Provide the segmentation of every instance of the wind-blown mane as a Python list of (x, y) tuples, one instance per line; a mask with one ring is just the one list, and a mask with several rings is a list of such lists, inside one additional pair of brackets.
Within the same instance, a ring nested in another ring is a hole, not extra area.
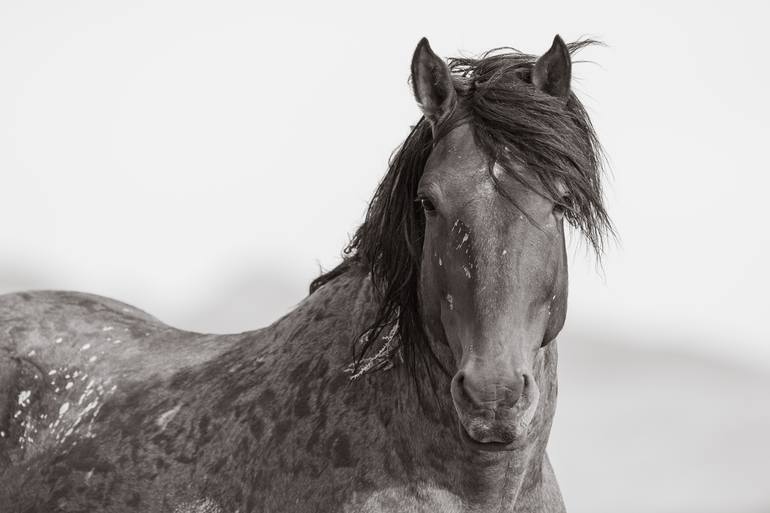
[[(531, 84), (531, 73), (537, 57), (508, 48), (491, 50), (478, 58), (453, 58), (448, 61), (459, 101), (453, 115), (438, 129), (439, 137), (453, 127), (466, 123), (470, 124), (477, 145), (488, 157), (490, 175), (495, 179), (491, 168), (496, 164), (525, 184), (522, 173), (534, 175), (551, 199), (564, 206), (567, 221), (582, 234), (600, 258), (606, 236), (614, 232), (604, 205), (601, 190), (602, 158), (601, 149), (588, 115), (572, 91), (566, 99), (543, 94)], [(342, 264), (315, 279), (310, 286), (310, 294), (357, 263), (368, 269), (379, 300), (375, 317), (364, 332), (354, 341), (358, 366), (369, 355), (377, 340), (395, 330), (397, 345), (408, 368), (416, 376), (418, 366), (430, 371), (430, 361), (438, 361), (422, 327), (419, 299), (419, 281), (422, 246), (425, 228), (423, 211), (415, 201), (419, 182), (427, 160), (436, 141), (429, 123), (422, 117), (390, 160), (388, 172), (379, 185), (369, 205), (365, 219), (344, 251)], [(571, 54), (595, 41), (584, 40), (567, 45)], [(556, 189), (560, 181), (571, 192), (564, 202)]]

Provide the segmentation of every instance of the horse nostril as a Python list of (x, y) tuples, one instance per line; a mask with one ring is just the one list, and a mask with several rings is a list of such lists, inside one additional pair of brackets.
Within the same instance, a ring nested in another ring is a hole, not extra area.
[(478, 401), (476, 395), (470, 390), (466, 381), (466, 374), (462, 371), (460, 371), (455, 375), (453, 384), (455, 389), (461, 396), (465, 401), (470, 401), (473, 405), (478, 405)]
[(470, 400), (471, 403), (478, 407), (488, 407), (490, 403), (494, 403), (495, 398), (490, 392), (489, 386), (482, 380), (474, 379), (474, 376), (469, 376), (464, 372), (461, 371), (458, 375), (458, 387), (466, 398)]

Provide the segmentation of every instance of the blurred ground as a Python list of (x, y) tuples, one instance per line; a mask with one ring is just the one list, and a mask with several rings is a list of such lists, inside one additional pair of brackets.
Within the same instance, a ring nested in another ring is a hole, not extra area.
[[(603, 333), (600, 327), (567, 329), (560, 337), (560, 377), (559, 400), (549, 451), (569, 511), (573, 513), (749, 513), (770, 512), (770, 375), (754, 369), (743, 368), (682, 353), (645, 350), (641, 344), (627, 344), (631, 334)], [(672, 340), (672, 347), (687, 346)]]

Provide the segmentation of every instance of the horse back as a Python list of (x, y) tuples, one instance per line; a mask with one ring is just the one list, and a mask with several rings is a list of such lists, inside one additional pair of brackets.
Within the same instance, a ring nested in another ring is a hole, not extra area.
[(183, 368), (196, 365), (221, 352), (226, 337), (197, 334), (171, 328), (143, 311), (111, 299), (83, 293), (58, 291), (34, 291), (0, 296), (0, 469), (55, 449), (76, 431), (82, 432), (115, 390), (134, 383), (162, 380)]

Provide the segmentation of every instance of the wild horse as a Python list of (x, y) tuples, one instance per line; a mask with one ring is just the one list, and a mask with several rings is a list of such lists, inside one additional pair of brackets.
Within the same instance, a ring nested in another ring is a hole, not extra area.
[(0, 504), (3, 512), (245, 512), (564, 511), (561, 496), (545, 450), (556, 400), (556, 337), (564, 324), (567, 300), (566, 218), (598, 252), (611, 226), (602, 202), (599, 147), (586, 112), (570, 89), (571, 53), (590, 42), (566, 44), (559, 37), (541, 58), (502, 48), (475, 58), (439, 59), (424, 38), (415, 49), (410, 79), (423, 115), (393, 158), (361, 224), (338, 267), (317, 278), (298, 307), (266, 328), (234, 335), (207, 335), (172, 329), (148, 314), (113, 300), (81, 293), (41, 291), (0, 296)]

